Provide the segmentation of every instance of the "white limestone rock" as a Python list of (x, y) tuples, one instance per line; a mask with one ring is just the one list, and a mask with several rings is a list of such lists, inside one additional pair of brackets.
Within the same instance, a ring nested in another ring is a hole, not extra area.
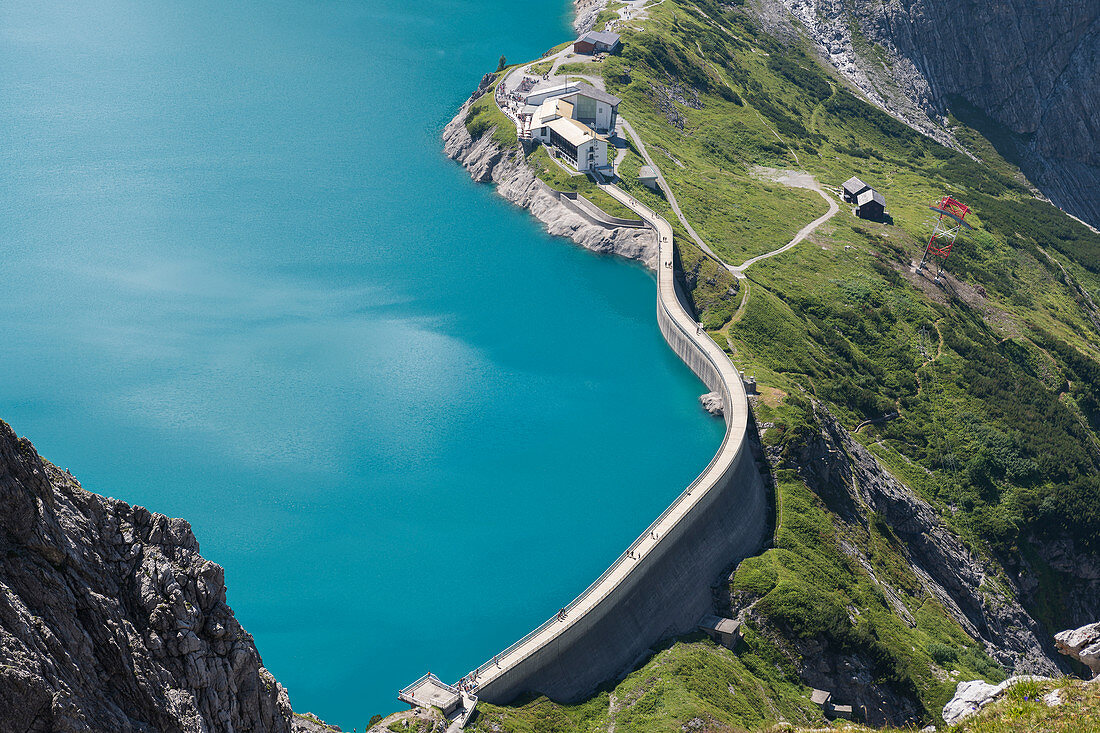
[(703, 408), (709, 413), (714, 416), (723, 416), (724, 407), (722, 399), (719, 393), (715, 392), (710, 392), (700, 396), (699, 400)]
[(942, 716), (945, 722), (952, 725), (975, 713), (995, 700), (1009, 688), (1018, 683), (1029, 681), (1044, 681), (1050, 678), (1031, 675), (1021, 675), (1012, 677), (997, 685), (993, 685), (980, 680), (975, 680), (959, 682), (954, 697), (943, 707)]
[(1093, 674), (1094, 678), (1100, 676), (1100, 621), (1074, 629), (1062, 631), (1055, 635), (1055, 642), (1057, 650), (1089, 667)]

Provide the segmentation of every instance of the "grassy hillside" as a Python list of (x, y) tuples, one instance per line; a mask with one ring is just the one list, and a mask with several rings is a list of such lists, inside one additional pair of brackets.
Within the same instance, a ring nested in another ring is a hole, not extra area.
[(762, 727), (779, 718), (807, 726), (826, 722), (819, 709), (810, 702), (808, 691), (771, 666), (768, 660), (747, 651), (736, 654), (702, 637), (681, 640), (656, 653), (648, 663), (614, 686), (577, 706), (561, 706), (539, 698), (504, 707), (481, 704), (473, 727), (474, 731), (506, 731), (518, 733), (539, 733), (551, 731), (603, 731), (612, 726), (617, 733), (680, 733), (683, 724), (698, 721), (692, 728), (703, 730)]
[[(826, 208), (818, 194), (769, 181), (766, 169), (803, 169), (831, 188), (856, 174), (885, 194), (891, 224), (862, 222), (846, 207), (802, 245), (753, 266), (742, 284), (701, 254), (675, 224), (679, 261), (706, 330), (763, 386), (755, 414), (778, 465), (816, 432), (812, 402), (821, 403), (848, 428), (897, 410), (899, 419), (866, 427), (855, 435), (890, 471), (936, 508), (947, 523), (1003, 579), (1027, 559), (1039, 587), (1022, 602), (1052, 633), (1067, 626), (1065, 595), (1074, 592), (1072, 579), (1046, 566), (1035, 543), (1070, 537), (1080, 551), (1100, 551), (1100, 314), (1100, 236), (1038, 198), (1027, 180), (976, 130), (953, 118), (956, 136), (978, 160), (943, 147), (861, 100), (797, 43), (781, 42), (763, 32), (744, 5), (701, 0), (667, 0), (650, 8), (648, 20), (623, 26), (624, 51), (602, 62), (570, 65), (569, 72), (602, 76), (664, 173), (689, 221), (717, 253), (732, 265), (779, 247)], [(677, 643), (610, 690), (579, 706), (559, 706), (542, 699), (506, 708), (485, 707), (478, 730), (561, 731), (616, 730), (759, 729), (781, 721), (813, 723), (798, 669), (807, 640), (868, 661), (876, 684), (914, 702), (914, 720), (933, 722), (959, 679), (1001, 680), (1005, 675), (918, 580), (887, 522), (871, 515), (864, 524), (841, 522), (793, 470), (777, 470), (777, 530), (773, 548), (737, 568), (730, 597), (756, 601), (737, 655), (696, 639)], [(960, 236), (943, 288), (910, 271), (932, 228), (928, 205), (946, 193), (971, 205), (973, 230)], [(676, 221), (664, 199), (636, 182), (641, 157), (632, 148), (620, 170), (629, 193)], [(981, 590), (991, 598), (1010, 593), (1008, 582), (992, 581)]]
[[(757, 166), (807, 170), (832, 187), (856, 173), (884, 192), (894, 225), (867, 223), (844, 211), (809, 242), (749, 270), (752, 295), (742, 319), (727, 330), (708, 319), (717, 337), (729, 336), (729, 351), (766, 384), (786, 392), (804, 389), (844, 417), (849, 426), (898, 408), (902, 418), (860, 434), (880, 458), (953, 519), (954, 527), (977, 546), (1005, 556), (1018, 550), (1029, 536), (1071, 536), (1084, 547), (1100, 547), (1100, 487), (1096, 429), (1100, 422), (1100, 320), (1091, 299), (1100, 286), (1100, 236), (1034, 196), (1029, 184), (976, 131), (960, 127), (958, 136), (984, 157), (981, 163), (925, 138), (856, 97), (801, 49), (769, 38), (737, 5), (671, 0), (653, 7), (643, 32), (626, 31), (623, 55), (591, 66), (624, 101), (623, 110), (652, 150), (667, 151), (661, 167), (693, 226), (731, 264), (772, 249), (824, 210), (824, 203), (810, 191), (783, 189), (754, 175)], [(945, 289), (909, 272), (930, 230), (929, 204), (947, 193), (971, 205), (974, 231), (964, 233), (947, 267), (953, 279)]]

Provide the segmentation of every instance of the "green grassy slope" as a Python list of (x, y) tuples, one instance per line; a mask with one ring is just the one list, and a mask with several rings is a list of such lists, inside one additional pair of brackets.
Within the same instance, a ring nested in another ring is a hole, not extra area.
[[(1089, 297), (1100, 288), (1100, 237), (1035, 196), (1016, 170), (969, 128), (960, 132), (989, 161), (980, 163), (923, 137), (854, 96), (798, 47), (785, 46), (759, 31), (739, 8), (704, 1), (670, 0), (653, 8), (644, 33), (627, 32), (624, 54), (593, 67), (624, 100), (623, 110), (652, 148), (669, 151), (661, 166), (691, 222), (731, 262), (770, 250), (823, 211), (824, 203), (808, 190), (783, 191), (754, 177), (754, 166), (803, 169), (832, 187), (856, 173), (884, 192), (894, 225), (867, 223), (842, 210), (813, 240), (749, 270), (753, 296), (742, 319), (728, 330), (730, 350), (739, 363), (758, 370), (763, 382), (787, 391), (804, 389), (825, 402), (850, 425), (898, 408), (903, 418), (861, 433), (887, 464), (911, 480), (925, 497), (950, 512), (961, 535), (993, 552), (1012, 553), (1029, 534), (1070, 535), (1087, 547), (1100, 543), (1100, 488), (1095, 429), (1100, 423), (1100, 341)], [(947, 268), (958, 281), (943, 290), (908, 272), (931, 228), (928, 204), (947, 192), (971, 205), (974, 231), (963, 234)], [(690, 104), (666, 101), (669, 88)], [(936, 359), (930, 363), (921, 351), (922, 330), (926, 347)]]
[(820, 710), (810, 702), (808, 691), (771, 666), (770, 661), (745, 650), (736, 654), (700, 636), (678, 641), (656, 653), (648, 663), (611, 688), (603, 691), (585, 703), (573, 706), (556, 705), (541, 697), (504, 707), (480, 704), (473, 729), (477, 731), (513, 731), (517, 733), (552, 731), (604, 731), (613, 725), (616, 733), (678, 733), (683, 724), (693, 720), (700, 721), (694, 728), (759, 728), (779, 718), (804, 725), (825, 723)]
[[(1027, 181), (978, 131), (957, 120), (956, 135), (980, 161), (938, 145), (854, 96), (840, 80), (796, 45), (786, 45), (764, 34), (743, 6), (704, 0), (667, 0), (652, 7), (643, 30), (622, 27), (625, 50), (605, 61), (570, 67), (577, 73), (602, 76), (667, 178), (691, 224), (732, 265), (782, 245), (826, 208), (819, 195), (763, 180), (760, 168), (806, 170), (833, 188), (855, 173), (886, 195), (891, 225), (856, 219), (847, 207), (799, 247), (753, 266), (741, 285), (698, 251), (676, 224), (678, 256), (702, 322), (740, 367), (756, 374), (764, 394), (756, 407), (764, 443), (783, 457), (816, 433), (812, 401), (820, 401), (851, 431), (860, 422), (897, 409), (900, 419), (864, 428), (856, 437), (893, 473), (940, 511), (948, 525), (996, 571), (1026, 556), (1040, 584), (1024, 605), (1052, 632), (1065, 628), (1064, 597), (1073, 583), (1042, 563), (1031, 542), (1071, 537), (1080, 549), (1100, 550), (1100, 313), (1091, 301), (1100, 297), (1100, 237), (1036, 196)], [(1004, 674), (919, 583), (888, 525), (874, 516), (863, 527), (841, 523), (793, 471), (779, 470), (775, 547), (739, 566), (730, 589), (733, 597), (757, 599), (744, 643), (735, 656), (705, 641), (686, 640), (662, 652), (626, 680), (583, 705), (564, 707), (541, 699), (508, 708), (485, 707), (478, 730), (605, 731), (615, 716), (615, 730), (674, 730), (697, 718), (713, 729), (758, 729), (780, 721), (812, 724), (797, 670), (799, 640), (820, 639), (835, 651), (858, 650), (873, 660), (876, 682), (914, 701), (924, 721), (933, 721), (959, 679), (1003, 679)], [(960, 236), (943, 289), (909, 271), (931, 229), (930, 203), (947, 193), (972, 206), (974, 230)], [(640, 156), (632, 149), (621, 170), (629, 192), (675, 222), (665, 201), (636, 182)], [(730, 681), (730, 698), (702, 694), (710, 679)], [(762, 698), (747, 709), (731, 702), (755, 688)], [(870, 561), (870, 571), (852, 558), (852, 547)], [(985, 591), (992, 596), (1008, 592), (994, 581)]]

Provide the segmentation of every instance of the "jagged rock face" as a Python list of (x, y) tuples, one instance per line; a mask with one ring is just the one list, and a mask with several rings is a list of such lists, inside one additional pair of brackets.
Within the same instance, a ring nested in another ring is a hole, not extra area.
[(0, 730), (57, 733), (84, 731), (183, 733), (214, 731), (261, 731), (279, 733), (292, 730), (292, 715), (286, 693), (264, 667), (250, 635), (240, 626), (226, 602), (223, 568), (202, 558), (190, 524), (85, 491), (69, 474), (42, 460), (26, 438), (21, 440), (0, 420)]
[[(1100, 4), (1092, 0), (1063, 0), (1056, 2), (1013, 0), (992, 3), (981, 0), (885, 0), (879, 4), (853, 0), (778, 0), (800, 20), (837, 68), (856, 83), (874, 101), (941, 140), (945, 133), (928, 129), (941, 121), (949, 97), (958, 95), (1024, 139), (1020, 153), (1025, 172), (1057, 205), (1095, 225), (1100, 225)], [(851, 35), (854, 24), (865, 38), (885, 49), (888, 69), (880, 61), (860, 57)]]
[[(1018, 602), (1020, 589), (1012, 586), (1007, 594), (998, 590), (1006, 579), (993, 576), (986, 562), (970, 553), (959, 539), (947, 529), (934, 509), (895, 478), (823, 408), (816, 409), (822, 429), (818, 439), (810, 441), (790, 458), (799, 474), (843, 522), (867, 524), (869, 512), (880, 513), (903, 544), (909, 564), (922, 583), (973, 638), (982, 640), (987, 654), (1014, 672), (1053, 675), (1065, 670), (1039, 625)], [(879, 580), (888, 601), (893, 592)], [(867, 568), (870, 564), (866, 558), (856, 557)], [(904, 617), (904, 607), (893, 606)], [(845, 551), (859, 553), (855, 548), (845, 547)]]
[(898, 694), (887, 686), (877, 682), (876, 665), (869, 655), (839, 652), (826, 641), (819, 639), (798, 640), (796, 644), (801, 660), (799, 674), (804, 683), (814, 688), (832, 691), (834, 700), (840, 704), (852, 705), (869, 725), (880, 726), (919, 719), (921, 715), (920, 707), (912, 700)]
[(445, 154), (462, 164), (476, 181), (495, 183), (497, 192), (512, 202), (527, 209), (545, 224), (549, 234), (567, 237), (590, 250), (639, 260), (654, 270), (659, 255), (655, 233), (649, 228), (609, 228), (594, 224), (580, 214), (564, 205), (546, 189), (526, 163), (521, 150), (501, 148), (488, 132), (475, 141), (464, 124), (469, 105), (482, 94), (486, 83), (484, 78), (481, 86), (446, 127), (443, 134)]
[(1040, 603), (1053, 595), (1058, 599), (1054, 602), (1060, 611), (1056, 622), (1062, 625), (1079, 625), (1087, 623), (1096, 617), (1100, 604), (1100, 555), (1080, 548), (1073, 540), (1065, 539), (1041, 541), (1033, 537), (1028, 540), (1041, 561), (1048, 566), (1044, 574), (1053, 574), (1053, 580), (1048, 580), (1041, 586), (1035, 569), (1029, 561), (1023, 557), (1016, 558), (1016, 564), (1009, 569), (1016, 573), (1017, 579), (1029, 602)]

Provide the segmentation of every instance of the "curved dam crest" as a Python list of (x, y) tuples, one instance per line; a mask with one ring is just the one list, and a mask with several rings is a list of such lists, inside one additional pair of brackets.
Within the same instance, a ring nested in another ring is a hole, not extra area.
[[(614, 186), (604, 184), (603, 190), (633, 210), (657, 234), (657, 323), (668, 345), (708, 387), (722, 397), (726, 430), (719, 450), (705, 469), (597, 580), (553, 617), (469, 674), (463, 682), (481, 700), (503, 705), (524, 693), (539, 693), (561, 702), (576, 702), (592, 694), (600, 684), (627, 672), (659, 640), (693, 631), (702, 616), (713, 613), (712, 585), (725, 569), (760, 549), (768, 529), (767, 493), (748, 444), (749, 402), (740, 374), (720, 347), (699, 327), (687, 309), (675, 275), (675, 253), (672, 228), (664, 218)], [(651, 261), (651, 249), (622, 246), (611, 231), (593, 240), (591, 227), (582, 222), (562, 227), (563, 205), (548, 204), (520, 155), (497, 148), (488, 134), (475, 144), (463, 125), (466, 103), (444, 133), (448, 155), (462, 163), (477, 180), (494, 182), (503, 196), (531, 210), (553, 233), (569, 236), (586, 247)]]

